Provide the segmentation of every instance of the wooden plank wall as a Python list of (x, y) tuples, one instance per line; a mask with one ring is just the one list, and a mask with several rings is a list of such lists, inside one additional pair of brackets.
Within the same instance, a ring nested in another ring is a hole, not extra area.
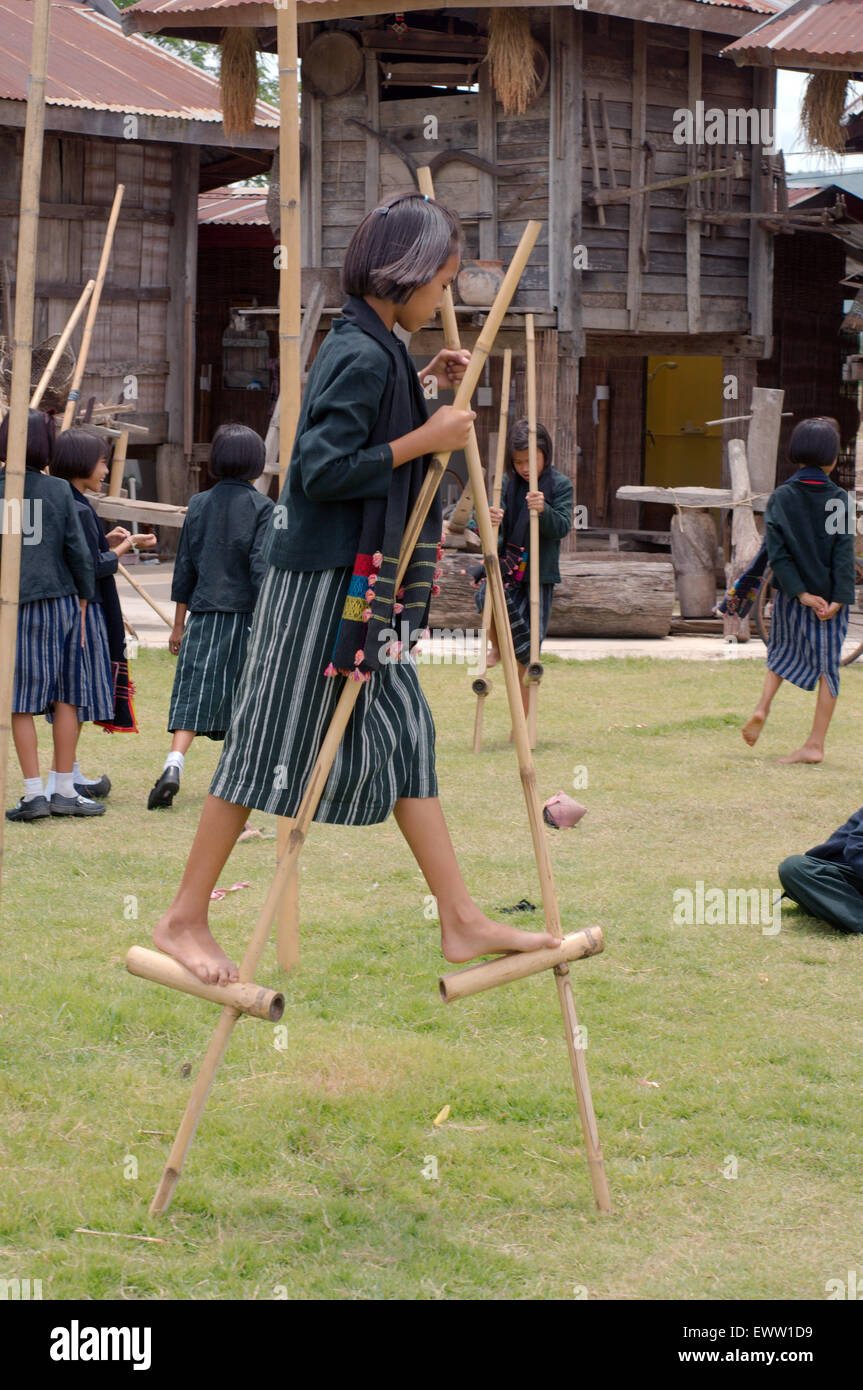
[[(100, 309), (96, 320), (81, 397), (84, 402), (93, 394), (101, 401), (118, 400), (125, 375), (134, 374), (138, 380), (138, 413), (132, 417), (151, 427), (147, 450), (163, 441), (166, 427), (165, 386), (169, 371), (167, 333), (169, 247), (171, 236), (171, 146), (96, 139), (48, 132), (45, 141), (41, 195), (43, 203), (100, 209), (99, 217), (43, 217), (40, 222), (37, 264), (37, 293), (34, 329), (36, 342), (61, 331), (86, 280), (95, 276), (117, 181), (127, 187)], [(23, 135), (19, 132), (0, 129), (0, 167), (3, 199), (18, 198)], [(0, 252), (14, 262), (18, 217), (0, 214)], [(77, 351), (83, 329), (83, 319), (72, 338)]]
[[(629, 187), (633, 158), (633, 103), (634, 25), (627, 19), (584, 13), (584, 90), (591, 99), (602, 188), (611, 186), (599, 105), (599, 94), (604, 94), (610, 127), (613, 158), (619, 187)], [(686, 188), (657, 191), (649, 199), (649, 262), (643, 270), (637, 328), (643, 332), (687, 333), (689, 324), (687, 312)], [(673, 141), (674, 111), (689, 104), (689, 35), (685, 29), (645, 24), (646, 52), (645, 135), (655, 150), (652, 181), (687, 175), (690, 157), (688, 146)], [(590, 269), (582, 275), (585, 328), (618, 331), (632, 328), (625, 293), (629, 253), (630, 208), (626, 202), (605, 207), (606, 227), (601, 227), (597, 209), (585, 205), (581, 239), (588, 249)], [(717, 228), (712, 238), (701, 235), (701, 332), (748, 332), (748, 289), (749, 226), (745, 223)], [(748, 107), (753, 104), (752, 73), (717, 57), (724, 40), (715, 35), (703, 34), (701, 95), (706, 107)], [(586, 124), (583, 120), (582, 187), (585, 198), (593, 191), (593, 175)], [(748, 177), (733, 184), (733, 209), (746, 212), (750, 205), (750, 186)], [(635, 178), (639, 177), (641, 160), (636, 157)], [(748, 146), (740, 149), (749, 162)]]

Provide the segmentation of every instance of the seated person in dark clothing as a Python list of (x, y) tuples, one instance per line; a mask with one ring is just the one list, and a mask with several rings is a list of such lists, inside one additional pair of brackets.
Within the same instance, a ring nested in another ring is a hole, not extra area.
[(861, 808), (824, 843), (809, 850), (804, 854), (788, 856), (779, 866), (778, 874), (786, 895), (799, 904), (809, 915), (851, 932), (863, 934), (863, 808)]

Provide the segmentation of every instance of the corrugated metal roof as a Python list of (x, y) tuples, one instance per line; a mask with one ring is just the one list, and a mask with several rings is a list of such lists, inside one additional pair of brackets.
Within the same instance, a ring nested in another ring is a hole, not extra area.
[(241, 225), (269, 225), (266, 209), (267, 190), (263, 188), (220, 187), (198, 196), (198, 224)]
[[(185, 27), (191, 30), (213, 27), (249, 24), (275, 26), (275, 6), (272, 0), (139, 0), (136, 4), (123, 10), (123, 25), (127, 32), (158, 31), (158, 27), (175, 32)], [(692, 0), (698, 4), (759, 15), (774, 15), (785, 0)], [(307, 22), (318, 18), (316, 11), (322, 5), (330, 4), (333, 0), (297, 0), (298, 21)], [(368, 7), (368, 0), (357, 0), (356, 7), (339, 6), (339, 17), (357, 17), (367, 13), (384, 13), (383, 9)], [(427, 0), (410, 0), (403, 12), (428, 8)], [(602, 10), (601, 4), (590, 7)], [(162, 25), (153, 23), (158, 17)]]
[[(217, 122), (221, 121), (221, 105), (218, 82), (190, 63), (171, 54), (150, 41), (125, 35), (119, 25), (82, 4), (55, 0), (51, 7), (51, 20), (46, 101), (51, 105)], [(26, 101), (32, 42), (32, 4), (27, 0), (0, 0), (0, 98)], [(278, 125), (278, 111), (267, 104), (258, 102), (256, 125), (270, 128)]]
[(723, 53), (739, 63), (804, 69), (811, 66), (834, 67), (843, 70), (859, 70), (863, 65), (863, 3), (859, 0), (798, 0), (780, 14), (764, 22), (748, 34), (729, 45)]

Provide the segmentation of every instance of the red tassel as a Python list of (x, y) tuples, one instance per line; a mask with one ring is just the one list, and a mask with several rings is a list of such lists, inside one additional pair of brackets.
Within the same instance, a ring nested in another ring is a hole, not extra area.
[(332, 662), (330, 662), (324, 671), (325, 677), (332, 677), (338, 674), (338, 673)]

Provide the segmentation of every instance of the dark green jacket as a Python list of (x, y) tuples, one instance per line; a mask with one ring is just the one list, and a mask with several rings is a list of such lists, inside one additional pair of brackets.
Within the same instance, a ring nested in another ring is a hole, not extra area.
[[(572, 530), (573, 520), (574, 492), (572, 482), (551, 465), (553, 489), (550, 505), (548, 501), (539, 517), (540, 551), (540, 584), (557, 584), (561, 582), (559, 563), (560, 541)], [(511, 473), (506, 476), (501, 498), (501, 506), (506, 514), (517, 485), (521, 481), (516, 474)], [(507, 525), (506, 515), (499, 532), (499, 549), (502, 550), (506, 542)]]
[[(18, 522), (24, 529), (21, 550), (19, 600), (21, 604), (75, 594), (89, 601), (95, 597), (95, 572), (89, 546), (84, 534), (70, 485), (65, 479), (52, 477), (32, 469), (27, 469), (24, 482), (24, 506)], [(16, 519), (7, 516), (5, 506), (5, 467), (0, 473), (0, 553), (2, 553), (2, 534)]]
[(819, 596), (830, 602), (852, 604), (855, 600), (854, 534), (848, 534), (847, 522), (848, 494), (836, 485), (820, 467), (805, 466), (770, 495), (765, 512), (768, 559), (778, 586), (785, 595), (793, 598), (805, 591)]
[(191, 498), (181, 534), (174, 568), (171, 596), (173, 602), (186, 604), (191, 612), (252, 612), (267, 567), (263, 556), (273, 509), (273, 502), (247, 482), (239, 479), (221, 479), (210, 489)]
[(353, 566), (357, 552), (365, 498), (387, 499), (392, 472), (392, 452), (388, 443), (368, 446), (390, 375), (390, 360), (386, 351), (369, 334), (346, 320), (336, 320), (314, 359), (304, 393), (287, 479), (273, 515), (268, 561), (286, 570), (317, 570)]

